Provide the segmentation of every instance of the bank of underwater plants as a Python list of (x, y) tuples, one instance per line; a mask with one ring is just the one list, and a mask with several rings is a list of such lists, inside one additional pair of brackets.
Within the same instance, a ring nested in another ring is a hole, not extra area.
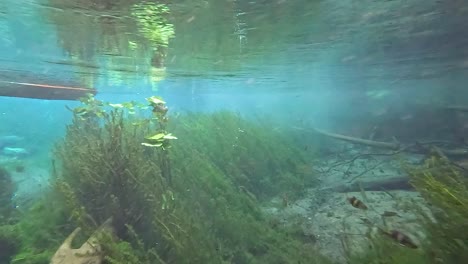
[(57, 144), (53, 169), (52, 190), (30, 210), (26, 212), (1, 235), (12, 235), (12, 240), (17, 242), (11, 255), (11, 263), (47, 263), (63, 239), (79, 225), (82, 229), (82, 242), (102, 223), (111, 217), (117, 240), (110, 237), (101, 238), (108, 263), (329, 263), (326, 259), (285, 231), (269, 225), (259, 206), (262, 200), (285, 190), (297, 192), (313, 184), (312, 176), (299, 172), (304, 165), (304, 156), (289, 141), (288, 137), (258, 126), (230, 113), (182, 115), (169, 122), (165, 103), (158, 97), (147, 98), (149, 106), (132, 103), (108, 104), (89, 97), (83, 100), (83, 106), (75, 109), (73, 121), (67, 128), (66, 136)]

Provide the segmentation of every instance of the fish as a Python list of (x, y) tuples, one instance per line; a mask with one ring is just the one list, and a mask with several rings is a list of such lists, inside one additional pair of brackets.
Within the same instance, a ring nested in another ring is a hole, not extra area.
[(5, 147), (14, 145), (24, 140), (25, 139), (19, 136), (13, 135), (3, 135), (5, 136), (0, 136), (0, 149), (2, 149)]
[(354, 196), (352, 197), (347, 199), (352, 206), (359, 209), (366, 210), (369, 208), (361, 201)]
[(396, 216), (401, 217), (398, 213), (391, 211), (384, 211), (384, 213), (382, 213), (382, 216), (385, 217), (389, 217)]
[(394, 230), (386, 231), (379, 228), (381, 232), (391, 238), (397, 242), (401, 245), (409, 248), (416, 249), (418, 248), (418, 244), (417, 246), (410, 237), (403, 233), (397, 230)]
[(381, 233), (385, 235), (393, 240), (397, 242), (401, 245), (412, 249), (417, 249), (418, 245), (407, 235), (400, 231), (393, 229), (389, 231), (373, 223), (373, 222), (366, 218), (360, 218), (362, 222), (370, 227), (375, 226), (379, 231)]
[(27, 150), (23, 148), (18, 148), (8, 147), (4, 147), (0, 152), (0, 154), (11, 157), (25, 157), (31, 154), (30, 153), (28, 150)]

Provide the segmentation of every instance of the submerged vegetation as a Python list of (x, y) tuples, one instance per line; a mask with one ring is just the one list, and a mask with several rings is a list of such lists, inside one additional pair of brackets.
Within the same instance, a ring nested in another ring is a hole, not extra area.
[(381, 234), (374, 236), (369, 236), (370, 244), (370, 249), (358, 254), (349, 253), (350, 257), (349, 263), (386, 263), (390, 264), (397, 263), (417, 264), (434, 263), (468, 263), (468, 181), (465, 169), (456, 166), (438, 151), (433, 151), (424, 164), (418, 167), (411, 167), (407, 168), (413, 186), (423, 197), (429, 205), (429, 211), (416, 206), (412, 207), (418, 217), (417, 220), (420, 224), (424, 232), (424, 237), (420, 239), (420, 244), (417, 249), (406, 247), (391, 240)]
[(424, 169), (414, 172), (411, 176), (413, 184), (427, 201), (431, 204), (433, 218), (426, 215), (422, 214), (423, 223), (427, 231), (428, 253), (431, 256), (434, 263), (468, 263), (468, 180), (466, 171), (454, 166), (447, 158), (436, 153), (431, 158), (426, 161)]
[(191, 114), (175, 118), (169, 122), (165, 102), (156, 97), (147, 98), (149, 106), (135, 103), (109, 104), (90, 97), (83, 100), (84, 105), (75, 109), (73, 122), (67, 127), (66, 137), (57, 144), (50, 192), (17, 221), (0, 230), (0, 238), (6, 237), (14, 243), (0, 262), (23, 263), (49, 263), (50, 258), (64, 239), (77, 227), (82, 228), (81, 242), (108, 219), (112, 219), (114, 236), (101, 237), (99, 241), (104, 250), (106, 263), (329, 263), (325, 258), (278, 226), (272, 227), (259, 208), (262, 200), (287, 189), (297, 193), (314, 183), (311, 175), (304, 175), (300, 168), (304, 166), (304, 159), (287, 137), (226, 112), (214, 114)]
[(15, 193), (15, 187), (13, 181), (9, 172), (5, 169), (1, 167), (0, 168), (0, 224), (8, 222), (8, 220), (13, 210), (13, 206), (11, 202), (11, 196), (12, 198), (14, 191)]
[(205, 160), (210, 160), (239, 190), (247, 192), (261, 200), (283, 192), (290, 192), (292, 197), (298, 195), (308, 186), (313, 186), (316, 180), (311, 169), (308, 169), (307, 158), (304, 153), (296, 147), (293, 137), (272, 131), (272, 127), (262, 127), (229, 112), (220, 112), (213, 114), (190, 114), (172, 123), (172, 128), (179, 138), (178, 144), (185, 146), (184, 153), (179, 152), (180, 148), (174, 151), (175, 161), (188, 162), (184, 155), (196, 156), (203, 155)]
[[(13, 196), (14, 188), (7, 170), (0, 170), (2, 193), (2, 216), (0, 230), (0, 263), (48, 263), (64, 239), (78, 227), (83, 231), (76, 238), (76, 244), (83, 244), (104, 223), (113, 223), (110, 232), (97, 238), (104, 263), (331, 263), (328, 259), (319, 254), (298, 226), (280, 226), (261, 210), (261, 206), (273, 197), (288, 197), (283, 203), (300, 195), (303, 190), (316, 184), (314, 174), (309, 170), (304, 152), (296, 147), (295, 138), (228, 112), (197, 114), (168, 115), (169, 109), (161, 98), (149, 97), (146, 104), (131, 102), (117, 104), (105, 103), (91, 96), (83, 99), (83, 105), (73, 109), (74, 117), (67, 129), (65, 137), (56, 144), (50, 190), (28, 210), (16, 210), (9, 197)], [(468, 259), (467, 251), (468, 187), (465, 172), (435, 151), (422, 166), (407, 168), (412, 183), (430, 205), (429, 211), (413, 206), (424, 233), (413, 248), (391, 238), (392, 232), (390, 226), (369, 224), (368, 240), (370, 247), (362, 252), (346, 251), (348, 263), (465, 263)]]

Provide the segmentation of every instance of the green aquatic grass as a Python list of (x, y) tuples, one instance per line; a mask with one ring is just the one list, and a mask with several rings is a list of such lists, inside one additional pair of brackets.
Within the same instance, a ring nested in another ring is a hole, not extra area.
[(355, 253), (351, 252), (350, 257), (347, 263), (356, 264), (360, 263), (373, 264), (424, 264), (431, 263), (430, 259), (424, 251), (407, 248), (397, 244), (397, 243), (385, 237), (379, 236), (371, 239), (369, 248), (368, 248), (363, 252)]
[[(84, 238), (95, 230), (99, 224), (113, 216), (119, 241), (107, 239), (102, 240), (107, 254), (106, 263), (328, 263), (328, 260), (284, 230), (271, 227), (269, 220), (260, 210), (260, 201), (286, 190), (297, 193), (314, 183), (313, 175), (305, 175), (301, 169), (306, 159), (291, 143), (287, 135), (283, 135), (227, 112), (212, 114), (188, 114), (173, 119), (169, 126), (161, 125), (161, 115), (156, 122), (130, 114), (120, 108), (107, 111), (96, 111), (97, 102), (88, 100), (88, 107), (82, 108), (67, 129), (66, 136), (56, 145), (52, 194), (36, 206), (40, 207), (48, 205), (52, 198), (62, 203), (54, 203), (54, 213), (41, 215), (48, 210), (33, 209), (27, 212), (14, 227), (18, 232), (17, 239), (21, 243), (13, 257), (19, 263), (41, 263), (48, 259), (67, 235), (77, 226), (82, 226)], [(141, 146), (145, 138), (159, 132), (172, 133), (177, 137), (170, 145), (150, 147)], [(30, 230), (41, 230), (37, 234)]]
[(68, 221), (68, 213), (64, 208), (64, 204), (55, 193), (47, 193), (31, 207), (27, 209), (22, 209), (17, 212), (17, 220), (7, 225), (0, 226), (0, 241), (7, 241), (10, 246), (8, 249), (2, 248), (0, 256), (0, 263), (31, 264), (49, 263), (51, 256), (65, 238), (67, 233), (72, 231), (74, 227)]
[(445, 263), (468, 263), (468, 224), (468, 182), (466, 172), (455, 166), (448, 160), (433, 152), (423, 165), (416, 167), (406, 167), (412, 184), (423, 197), (429, 206), (428, 211), (416, 206), (410, 208), (418, 217), (418, 221), (425, 236), (421, 241), (420, 249), (408, 249), (383, 236), (370, 238), (371, 248), (362, 253), (356, 253), (350, 252), (350, 258), (349, 263), (385, 263), (392, 264)]
[(0, 224), (8, 223), (13, 214), (14, 206), (11, 200), (15, 191), (16, 186), (13, 181), (10, 173), (4, 168), (0, 166)]
[(412, 183), (430, 205), (432, 218), (421, 212), (421, 220), (427, 232), (429, 244), (428, 247), (428, 253), (436, 260), (443, 261), (446, 263), (468, 263), (468, 178), (465, 170), (461, 170), (445, 158), (438, 155), (434, 155), (427, 160), (422, 168), (411, 171), (410, 175)]
[(175, 144), (183, 147), (174, 150), (175, 155), (180, 155), (174, 159), (180, 161), (186, 155), (191, 153), (180, 153), (179, 150), (190, 150), (194, 152), (191, 156), (202, 155), (216, 166), (239, 187), (248, 191), (261, 199), (284, 192), (291, 192), (293, 196), (300, 193), (307, 187), (314, 186), (316, 178), (311, 170), (305, 170), (311, 157), (307, 157), (297, 146), (291, 136), (274, 131), (272, 126), (262, 125), (257, 125), (229, 112), (219, 112), (212, 114), (189, 114), (173, 122), (173, 131), (180, 138)]

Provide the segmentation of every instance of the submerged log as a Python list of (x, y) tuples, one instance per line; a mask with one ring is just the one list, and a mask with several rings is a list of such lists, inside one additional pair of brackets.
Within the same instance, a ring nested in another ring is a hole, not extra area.
[(14, 97), (29, 98), (39, 99), (56, 100), (76, 100), (80, 98), (84, 97), (89, 93), (95, 95), (97, 91), (94, 89), (75, 87), (40, 84), (30, 83), (14, 82), (4, 81), (0, 81), (0, 96)]
[[(389, 155), (396, 154), (402, 152), (408, 152), (422, 154), (426, 154), (432, 149), (430, 144), (417, 143), (410, 145), (402, 145), (395, 143), (376, 141), (359, 138), (338, 134), (328, 132), (317, 129), (314, 129), (315, 132), (322, 135), (336, 139), (357, 144), (380, 148), (388, 149), (396, 151), (393, 153), (389, 153)], [(468, 149), (464, 148), (449, 149), (445, 149), (439, 148), (442, 153), (448, 156), (468, 156)], [(429, 146), (423, 146), (427, 144)]]
[(314, 129), (317, 133), (333, 138), (349, 142), (354, 143), (370, 146), (395, 150), (398, 150), (400, 147), (400, 145), (395, 143), (382, 142), (352, 137), (339, 134), (332, 133), (317, 129)]

